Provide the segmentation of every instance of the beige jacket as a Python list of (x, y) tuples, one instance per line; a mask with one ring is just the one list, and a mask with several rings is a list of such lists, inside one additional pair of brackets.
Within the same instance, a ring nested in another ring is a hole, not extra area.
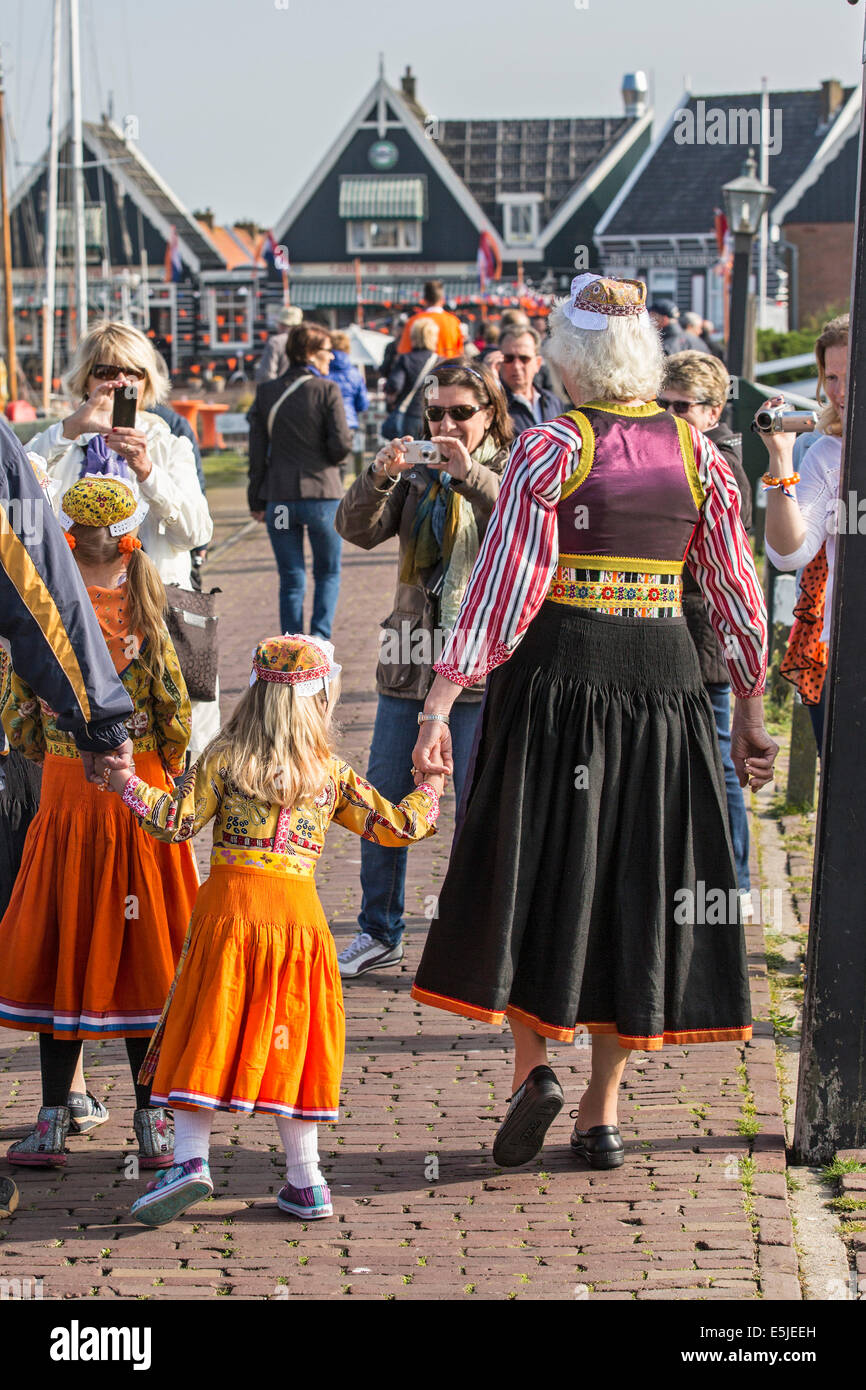
[[(378, 693), (407, 699), (424, 700), (433, 677), (432, 666), (444, 647), (446, 634), (435, 626), (432, 606), (421, 584), (411, 585), (399, 581), (405, 551), (412, 535), (418, 505), (428, 486), (428, 478), (417, 469), (415, 478), (405, 474), (392, 484), (374, 479), (371, 467), (361, 474), (345, 494), (336, 514), (335, 527), (343, 539), (369, 551), (395, 535), (400, 539), (398, 578), (392, 611), (381, 621), (380, 654), (376, 677)], [(481, 542), (499, 493), (500, 478), (508, 458), (508, 449), (501, 449), (486, 465), (474, 461), (465, 481), (452, 481), (454, 490), (468, 499), (473, 508)], [(459, 700), (480, 701), (484, 689), (483, 681), (461, 693)]]

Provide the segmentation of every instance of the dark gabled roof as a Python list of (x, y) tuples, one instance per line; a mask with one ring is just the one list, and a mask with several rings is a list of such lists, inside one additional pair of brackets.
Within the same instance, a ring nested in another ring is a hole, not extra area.
[[(610, 219), (599, 231), (601, 236), (702, 235), (712, 233), (714, 208), (722, 206), (722, 186), (739, 175), (750, 146), (743, 144), (676, 143), (675, 135), (679, 122), (675, 120)], [(775, 205), (809, 165), (831, 128), (821, 124), (822, 92), (817, 89), (769, 93), (770, 137), (776, 129), (781, 134), (778, 153), (769, 156), (769, 183), (775, 188)], [(686, 107), (696, 113), (698, 101), (704, 101), (708, 119), (711, 109), (731, 111), (761, 107), (762, 93), (691, 96)], [(845, 88), (842, 109), (854, 89)]]
[(835, 156), (825, 167), (817, 179), (784, 217), (784, 224), (815, 223), (854, 223), (856, 216), (856, 197), (859, 157), (859, 142), (855, 126), (851, 137), (844, 142)]
[(628, 116), (613, 118), (578, 118), (439, 121), (437, 142), (440, 149), (500, 233), (503, 229), (502, 205), (496, 200), (504, 193), (541, 193), (539, 225), (543, 228), (575, 186), (590, 173), (635, 122)]
[(174, 225), (178, 236), (198, 259), (202, 270), (225, 270), (225, 261), (199, 225), (147, 163), (134, 144), (125, 140), (120, 130), (107, 120), (99, 124), (85, 122), (83, 126), (84, 136), (101, 148), (107, 158), (117, 162), (118, 170), (122, 170), (123, 178), (131, 184), (169, 224)]

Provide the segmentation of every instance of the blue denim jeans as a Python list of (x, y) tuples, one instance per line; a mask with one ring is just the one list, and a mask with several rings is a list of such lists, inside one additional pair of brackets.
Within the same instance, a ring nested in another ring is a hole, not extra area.
[(730, 708), (731, 688), (725, 684), (707, 684), (706, 689), (712, 703), (725, 776), (729, 823), (739, 890), (747, 892), (750, 888), (749, 849), (749, 830), (743, 792), (737, 779), (731, 756)]
[[(423, 710), (423, 702), (380, 694), (366, 778), (387, 800), (397, 803), (412, 790), (411, 757), (418, 735), (417, 715)], [(406, 865), (408, 850), (387, 848), (361, 840), (361, 874), (362, 904), (358, 919), (358, 928), (387, 946), (397, 946), (405, 930), (404, 911)], [(481, 703), (459, 703), (454, 704), (450, 713), (450, 728), (454, 764), (453, 787), (458, 804), (462, 794)]]
[[(302, 499), (289, 502), (267, 502), (266, 522), (279, 573), (280, 631), (286, 633), (306, 633), (313, 637), (330, 638), (334, 613), (339, 595), (342, 542), (333, 525), (339, 503), (339, 499)], [(305, 527), (309, 535), (313, 558), (314, 596), (310, 629), (305, 629), (303, 613), (306, 584), (303, 537)]]

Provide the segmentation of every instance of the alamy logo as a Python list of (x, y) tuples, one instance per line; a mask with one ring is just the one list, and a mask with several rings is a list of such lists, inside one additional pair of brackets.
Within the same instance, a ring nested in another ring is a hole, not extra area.
[(44, 498), (26, 498), (11, 497), (5, 504), (5, 510), (0, 506), (0, 536), (10, 530), (15, 533), (26, 545), (41, 544), (43, 537)]
[[(740, 923), (740, 895), (736, 888), (727, 889), (707, 887), (704, 881), (699, 880), (694, 888), (679, 888), (674, 894), (674, 922), (678, 925), (731, 925)], [(755, 922), (781, 925), (783, 918), (782, 890), (763, 889), (760, 894), (753, 890), (751, 897)]]
[(51, 1333), (50, 1358), (55, 1361), (131, 1361), (135, 1371), (150, 1369), (152, 1330), (148, 1327), (104, 1327), (80, 1326), (78, 1320), (72, 1320), (69, 1327), (55, 1327)]
[[(706, 100), (698, 99), (694, 108), (680, 108), (675, 113), (674, 141), (680, 145), (740, 145), (761, 147), (761, 112), (759, 108), (735, 108), (707, 107)], [(781, 148), (783, 110), (776, 108), (770, 111), (766, 135), (768, 155), (777, 155)]]

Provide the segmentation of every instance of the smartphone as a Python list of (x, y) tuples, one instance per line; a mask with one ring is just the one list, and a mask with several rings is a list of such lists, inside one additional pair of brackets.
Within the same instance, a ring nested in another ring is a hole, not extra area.
[(134, 428), (137, 411), (138, 391), (137, 387), (126, 385), (116, 389), (114, 393), (112, 416), (112, 428)]

